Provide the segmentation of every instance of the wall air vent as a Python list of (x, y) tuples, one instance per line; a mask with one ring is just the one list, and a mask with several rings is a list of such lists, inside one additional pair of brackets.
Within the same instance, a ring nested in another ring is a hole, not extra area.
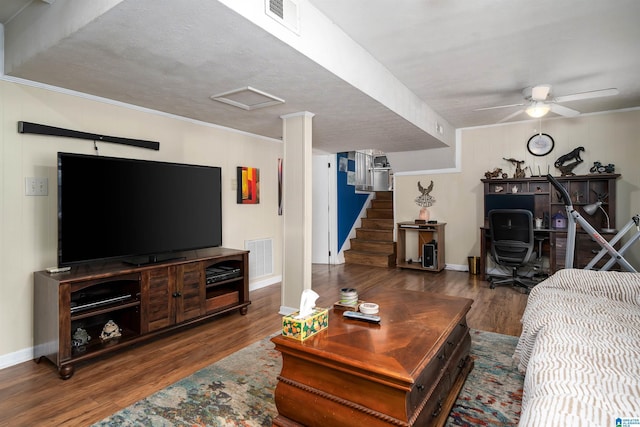
[(281, 19), (285, 18), (284, 17), (283, 2), (283, 0), (267, 0), (269, 11), (274, 14)]
[(265, 0), (265, 10), (266, 14), (292, 31), (297, 34), (299, 33), (299, 8), (297, 0)]
[(249, 278), (252, 279), (264, 276), (272, 275), (274, 271), (273, 264), (273, 239), (269, 238), (264, 239), (250, 240), (245, 241), (245, 249), (249, 251)]

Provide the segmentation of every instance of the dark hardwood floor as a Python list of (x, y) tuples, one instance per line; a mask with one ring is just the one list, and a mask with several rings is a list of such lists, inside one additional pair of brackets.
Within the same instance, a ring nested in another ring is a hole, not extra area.
[[(177, 333), (171, 333), (149, 342), (128, 348), (124, 351), (77, 365), (74, 377), (65, 381), (59, 379), (56, 368), (46, 360), (40, 363), (29, 361), (0, 371), (0, 426), (78, 426), (89, 425), (252, 343), (276, 331), (281, 327), (280, 304), (280, 285), (274, 285), (251, 292), (252, 304), (246, 317), (236, 312)], [(510, 287), (489, 288), (489, 284), (466, 272), (444, 271), (437, 273), (352, 265), (313, 265), (313, 288), (320, 296), (316, 305), (330, 307), (339, 299), (340, 289), (344, 287), (355, 287), (360, 294), (373, 287), (388, 287), (440, 293), (474, 299), (468, 318), (470, 328), (518, 336), (521, 330), (520, 318), (526, 304), (527, 296)]]

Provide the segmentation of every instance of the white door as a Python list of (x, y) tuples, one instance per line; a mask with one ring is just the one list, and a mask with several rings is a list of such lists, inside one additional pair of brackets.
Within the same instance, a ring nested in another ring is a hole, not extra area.
[(332, 245), (331, 240), (332, 233), (331, 232), (332, 224), (331, 215), (333, 203), (331, 194), (336, 192), (332, 190), (332, 184), (335, 189), (335, 180), (332, 178), (335, 161), (334, 156), (328, 155), (314, 155), (312, 161), (313, 175), (312, 192), (312, 208), (313, 214), (312, 223), (312, 263), (323, 264), (331, 264)]

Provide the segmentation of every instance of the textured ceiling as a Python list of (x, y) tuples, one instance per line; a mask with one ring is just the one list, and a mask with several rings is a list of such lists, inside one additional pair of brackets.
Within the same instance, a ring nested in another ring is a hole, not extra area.
[[(172, 1), (126, 0), (50, 46), (38, 46), (35, 53), (17, 64), (7, 62), (6, 74), (275, 138), (281, 137), (281, 115), (301, 111), (314, 112), (313, 148), (329, 152), (374, 148), (389, 152), (441, 147), (443, 142), (393, 110), (217, 1), (205, 0)], [(309, 1), (384, 66), (414, 94), (454, 128), (492, 124), (519, 109), (515, 107), (474, 113), (476, 108), (523, 102), (521, 91), (526, 86), (549, 82), (557, 95), (614, 87), (621, 92), (616, 96), (564, 104), (585, 113), (640, 106), (640, 49), (636, 46), (640, 36), (640, 2), (633, 0), (562, 0), (515, 1), (511, 0), (390, 2), (383, 0), (313, 0)], [(261, 89), (286, 100), (286, 104), (253, 111), (246, 111), (209, 100), (210, 95), (246, 86)], [(0, 5), (0, 15), (7, 34), (29, 39), (41, 21), (34, 19), (29, 30), (10, 32), (24, 6), (46, 13), (46, 8), (73, 7), (74, 0), (58, 0), (53, 6), (41, 1), (4, 0)], [(524, 114), (512, 120), (527, 119)]]
[[(490, 0), (471, 2), (465, 0), (398, 2), (392, 5), (383, 0), (313, 0), (314, 5), (333, 20), (430, 106), (457, 128), (496, 123), (518, 108), (473, 112), (477, 108), (524, 102), (521, 92), (525, 87), (551, 83), (556, 96), (614, 87), (621, 93), (614, 97), (572, 102), (563, 104), (584, 113), (610, 110), (640, 106), (640, 80), (637, 76), (640, 69), (640, 2), (633, 0), (538, 0), (534, 1)], [(524, 120), (527, 116), (521, 115), (513, 120)]]

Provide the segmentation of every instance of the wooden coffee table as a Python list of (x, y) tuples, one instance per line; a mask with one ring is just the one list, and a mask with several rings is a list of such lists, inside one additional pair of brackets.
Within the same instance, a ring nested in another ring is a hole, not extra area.
[(283, 366), (275, 392), (275, 401), (279, 414), (273, 422), (273, 426), (439, 426), (444, 424), (467, 375), (474, 365), (469, 355), (471, 342), (466, 317), (473, 300), (408, 290), (374, 290), (360, 296), (362, 300), (379, 304), (381, 324), (377, 325), (343, 318), (342, 311), (335, 309), (329, 311), (329, 327), (303, 343), (280, 335), (271, 340), (282, 354)]

